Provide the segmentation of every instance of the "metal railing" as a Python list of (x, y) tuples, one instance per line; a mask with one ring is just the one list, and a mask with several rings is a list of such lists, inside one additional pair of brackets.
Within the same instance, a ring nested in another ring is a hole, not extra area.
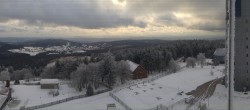
[[(118, 87), (111, 91), (109, 93), (110, 96), (119, 103), (127, 110), (131, 110), (133, 109), (126, 104), (114, 94), (120, 91), (129, 87), (144, 83), (149, 83), (165, 76), (169, 75), (171, 73), (167, 71), (168, 72), (165, 72), (158, 74), (154, 76), (149, 77), (145, 79), (136, 80), (128, 82), (125, 84), (119, 87)], [(151, 109), (154, 110), (159, 110), (161, 109), (154, 107), (157, 109)], [(163, 105), (159, 105), (162, 107), (163, 107)]]
[(119, 103), (127, 110), (132, 110), (132, 108), (131, 108), (120, 99), (111, 92), (109, 92), (109, 96), (111, 97)]
[(118, 87), (117, 87), (110, 92), (116, 93), (120, 91), (129, 87), (144, 83), (149, 83), (165, 76), (169, 75), (171, 73), (167, 71), (168, 72), (164, 72), (150, 77), (143, 79), (136, 80), (130, 81)]

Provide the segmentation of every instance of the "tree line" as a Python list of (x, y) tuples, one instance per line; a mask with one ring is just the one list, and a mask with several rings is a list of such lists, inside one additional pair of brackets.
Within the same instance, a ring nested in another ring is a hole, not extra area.
[(216, 40), (210, 40), (212, 41), (206, 40), (182, 40), (180, 41), (169, 41), (165, 43), (150, 46), (146, 47), (131, 48), (114, 51), (113, 52), (116, 57), (116, 60), (122, 60), (127, 59), (135, 62), (142, 65), (151, 73), (154, 71), (164, 71), (168, 69), (169, 69), (170, 65), (169, 65), (171, 60), (176, 60), (179, 58), (184, 57), (184, 61), (186, 58), (191, 57), (195, 58), (199, 53), (203, 53), (205, 58), (213, 58), (213, 54), (217, 47), (218, 48), (223, 48), (224, 46), (224, 41)]

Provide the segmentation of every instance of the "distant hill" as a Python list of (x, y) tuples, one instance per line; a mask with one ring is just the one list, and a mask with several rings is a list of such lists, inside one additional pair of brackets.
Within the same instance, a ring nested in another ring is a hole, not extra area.
[(79, 46), (83, 44), (81, 43), (75, 42), (67, 40), (59, 39), (45, 39), (41, 40), (30, 41), (19, 43), (19, 45), (29, 46), (40, 47), (56, 46), (60, 46), (65, 45), (68, 43), (70, 43), (70, 45), (77, 46)]
[(11, 44), (14, 44), (22, 42), (32, 41), (37, 40), (42, 38), (25, 37), (0, 37), (0, 41), (3, 42)]
[(22, 46), (20, 45), (15, 45), (6, 43), (0, 42), (0, 54), (2, 52), (6, 52), (11, 49), (22, 48)]
[(165, 43), (168, 41), (164, 40), (121, 40), (117, 41), (103, 42), (95, 42), (90, 44), (95, 45), (97, 46), (100, 45), (105, 45), (111, 47), (133, 47), (151, 45), (163, 43)]

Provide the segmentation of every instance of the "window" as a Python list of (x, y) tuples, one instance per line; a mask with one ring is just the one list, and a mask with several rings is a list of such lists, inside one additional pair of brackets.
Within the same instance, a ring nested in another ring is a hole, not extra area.
[(248, 57), (248, 54), (246, 54), (246, 57)]
[(246, 19), (246, 23), (248, 23), (248, 19)]
[(246, 49), (248, 49), (248, 45), (246, 45)]
[(248, 62), (246, 62), (246, 65), (248, 65)]
[(248, 40), (248, 37), (246, 37), (246, 40)]
[(241, 0), (236, 0), (235, 5), (235, 16), (237, 17), (241, 17)]

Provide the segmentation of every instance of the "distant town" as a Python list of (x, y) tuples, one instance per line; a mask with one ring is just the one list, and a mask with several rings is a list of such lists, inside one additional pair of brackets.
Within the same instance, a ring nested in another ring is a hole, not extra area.
[(38, 54), (42, 53), (47, 52), (47, 55), (56, 54), (66, 54), (83, 53), (87, 51), (85, 50), (95, 50), (100, 48), (96, 46), (91, 46), (84, 44), (83, 44), (80, 46), (74, 46), (70, 45), (70, 43), (65, 44), (67, 45), (57, 46), (40, 47), (38, 47), (26, 46), (22, 48), (17, 49), (13, 49), (7, 50), (13, 53), (20, 53), (29, 54), (31, 56), (36, 56)]

